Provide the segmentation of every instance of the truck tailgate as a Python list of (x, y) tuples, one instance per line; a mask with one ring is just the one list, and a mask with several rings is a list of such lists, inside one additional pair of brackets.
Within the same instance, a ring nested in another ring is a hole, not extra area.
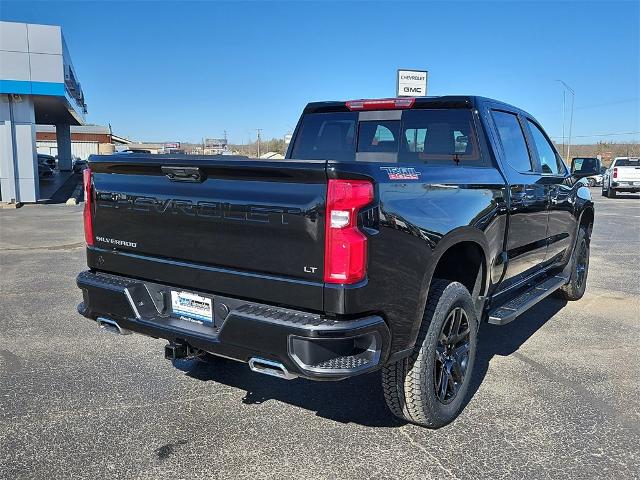
[(640, 165), (638, 166), (623, 166), (615, 167), (617, 170), (617, 176), (613, 181), (624, 182), (640, 182)]
[[(135, 154), (92, 157), (90, 161), (95, 199), (93, 225), (95, 247), (235, 270), (312, 281), (323, 281), (324, 223), (323, 212), (326, 194), (326, 174), (324, 161), (299, 163), (289, 161), (267, 162), (229, 157), (172, 157)], [(171, 282), (171, 278), (155, 279)]]

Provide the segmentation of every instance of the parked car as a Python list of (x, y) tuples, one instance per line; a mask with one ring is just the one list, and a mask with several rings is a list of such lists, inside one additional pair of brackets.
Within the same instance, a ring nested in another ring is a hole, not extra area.
[(43, 164), (47, 166), (52, 170), (55, 170), (56, 166), (56, 158), (53, 156), (45, 154), (42, 154), (38, 153), (37, 156), (38, 160), (38, 164)]
[(640, 159), (631, 157), (616, 157), (612, 162), (610, 166), (604, 173), (602, 184), (602, 195), (611, 198), (615, 198), (617, 193), (624, 192), (636, 193), (640, 192)]
[(600, 167), (600, 172), (594, 176), (586, 177), (589, 185), (590, 187), (597, 186), (601, 186), (603, 180), (604, 174), (606, 171), (606, 167)]
[(87, 160), (83, 160), (79, 158), (74, 158), (72, 168), (74, 173), (82, 173), (83, 170), (87, 168), (88, 162), (87, 164)]
[(40, 179), (49, 178), (53, 176), (53, 167), (50, 166), (52, 161), (55, 167), (55, 160), (53, 156), (42, 154), (37, 154), (38, 168), (38, 174)]
[(130, 148), (132, 149), (121, 150), (123, 151), (116, 152), (113, 154), (129, 154), (140, 153), (151, 154), (151, 150), (146, 149), (142, 149)]
[(38, 172), (39, 178), (43, 179), (45, 178), (49, 178), (53, 176), (53, 171), (47, 164), (43, 163), (39, 163), (38, 166)]
[(585, 292), (594, 209), (589, 189), (578, 179), (598, 173), (589, 163), (569, 171), (539, 123), (528, 113), (502, 102), (474, 96), (453, 96), (323, 102), (306, 105), (284, 161), (263, 161), (240, 157), (136, 154), (92, 156), (84, 173), (85, 199), (84, 222), (88, 269), (76, 277), (84, 298), (78, 312), (115, 334), (135, 332), (169, 340), (164, 353), (169, 360), (199, 356), (206, 352), (248, 363), (252, 371), (285, 379), (337, 380), (380, 369), (384, 394), (391, 412), (407, 421), (435, 428), (451, 422), (463, 407), (470, 387), (481, 322), (506, 325), (556, 290), (565, 300), (579, 300)]
[(582, 165), (589, 165), (588, 169), (589, 168), (595, 168), (596, 174), (585, 178), (589, 186), (594, 186), (598, 184), (601, 184), (601, 177), (599, 183), (598, 182), (598, 177), (600, 173), (601, 165), (600, 159), (593, 157), (573, 157), (571, 164), (571, 168), (573, 172), (575, 168), (580, 169)]

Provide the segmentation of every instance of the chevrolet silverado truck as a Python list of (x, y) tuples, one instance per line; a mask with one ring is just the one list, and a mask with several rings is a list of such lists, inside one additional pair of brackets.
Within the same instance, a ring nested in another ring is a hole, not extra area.
[(636, 193), (640, 192), (640, 158), (616, 157), (612, 162), (610, 166), (605, 172), (603, 176), (602, 187), (602, 195), (611, 198), (615, 198), (617, 194), (623, 192)]
[(305, 106), (284, 160), (266, 161), (236, 156), (153, 155), (143, 154), (92, 156), (84, 173), (84, 220), (88, 269), (76, 277), (84, 299), (77, 309), (101, 328), (121, 334), (133, 332), (168, 340), (164, 353), (169, 360), (215, 355), (247, 363), (252, 371), (285, 379), (338, 380), (380, 369), (385, 398), (392, 413), (407, 421), (433, 428), (452, 422), (467, 401), (481, 321), (504, 326), (556, 290), (568, 300), (579, 300), (585, 291), (594, 208), (584, 177), (595, 174), (586, 167), (570, 172), (537, 121), (529, 114), (508, 104), (474, 95), (319, 102)]

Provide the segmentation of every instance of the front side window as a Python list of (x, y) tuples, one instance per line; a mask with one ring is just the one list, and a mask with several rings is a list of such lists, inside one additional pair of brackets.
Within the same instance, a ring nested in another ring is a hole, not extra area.
[(532, 135), (538, 156), (541, 166), (541, 170), (543, 174), (557, 174), (564, 173), (564, 169), (561, 165), (561, 161), (556, 154), (555, 151), (540, 128), (534, 123), (529, 120), (527, 120), (528, 125)]
[(533, 172), (531, 160), (522, 128), (516, 115), (515, 114), (494, 110), (492, 114), (503, 148), (507, 163), (516, 170), (520, 172)]

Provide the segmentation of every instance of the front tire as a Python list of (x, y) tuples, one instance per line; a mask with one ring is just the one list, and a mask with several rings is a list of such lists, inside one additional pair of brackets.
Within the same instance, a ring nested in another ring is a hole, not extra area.
[(382, 382), (385, 399), (389, 408), (397, 417), (413, 423), (431, 428), (439, 428), (453, 421), (464, 406), (468, 394), (475, 358), (477, 341), (478, 321), (471, 296), (468, 291), (462, 284), (446, 280), (434, 279), (431, 286), (423, 319), (417, 340), (412, 353), (409, 357), (385, 366), (382, 371)]
[(589, 264), (589, 257), (590, 253), (588, 233), (586, 227), (581, 227), (579, 230), (575, 248), (571, 260), (572, 264), (569, 282), (558, 290), (560, 296), (569, 301), (579, 300), (585, 293)]

